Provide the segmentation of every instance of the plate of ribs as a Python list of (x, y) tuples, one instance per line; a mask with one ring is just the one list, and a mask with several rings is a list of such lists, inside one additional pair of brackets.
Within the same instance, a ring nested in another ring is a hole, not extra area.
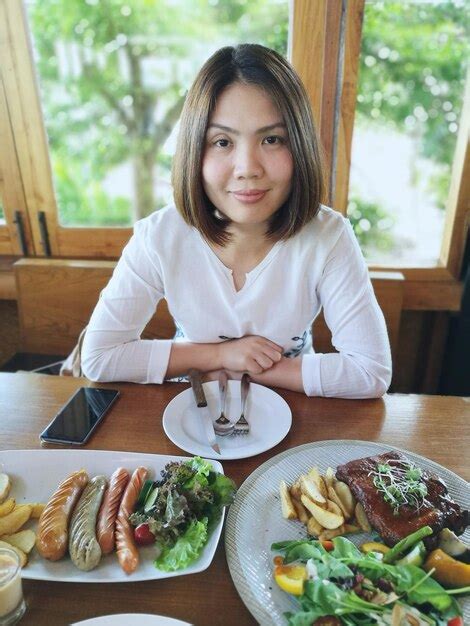
[[(372, 541), (392, 546), (424, 526), (429, 526), (433, 533), (424, 539), (427, 552), (438, 547), (443, 529), (448, 529), (462, 545), (470, 543), (470, 490), (467, 481), (446, 468), (420, 455), (380, 443), (352, 440), (335, 440), (305, 444), (281, 453), (265, 462), (252, 473), (240, 487), (227, 518), (225, 537), (227, 559), (233, 581), (243, 601), (259, 623), (285, 625), (284, 612), (298, 610), (298, 601), (277, 587), (272, 578), (273, 560), (272, 544), (280, 541), (304, 539), (307, 535), (307, 527), (298, 519), (283, 518), (280, 482), (293, 486), (299, 477), (315, 467), (321, 475), (334, 471), (334, 480), (347, 484), (356, 502), (361, 504), (371, 528), (370, 533), (364, 530), (352, 531), (346, 537), (359, 546)], [(399, 490), (390, 488), (390, 478), (404, 475), (412, 477), (417, 485), (407, 500)], [(470, 624), (470, 597), (458, 599), (463, 611), (464, 622)]]

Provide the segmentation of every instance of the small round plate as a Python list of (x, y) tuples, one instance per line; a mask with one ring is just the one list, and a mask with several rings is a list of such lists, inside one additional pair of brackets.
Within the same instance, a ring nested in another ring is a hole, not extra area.
[[(250, 432), (246, 435), (234, 435), (216, 438), (221, 451), (220, 455), (214, 452), (208, 443), (201, 418), (196, 407), (192, 390), (188, 389), (177, 395), (166, 407), (163, 417), (163, 427), (170, 440), (182, 449), (190, 453), (208, 458), (227, 460), (251, 457), (270, 449), (282, 441), (289, 431), (292, 423), (292, 415), (289, 407), (283, 398), (269, 388), (251, 382), (245, 413), (245, 416), (250, 425)], [(227, 394), (226, 415), (231, 421), (236, 421), (240, 415), (240, 381), (231, 380), (228, 384)], [(214, 420), (220, 415), (220, 410), (217, 380), (203, 384), (210, 414)]]

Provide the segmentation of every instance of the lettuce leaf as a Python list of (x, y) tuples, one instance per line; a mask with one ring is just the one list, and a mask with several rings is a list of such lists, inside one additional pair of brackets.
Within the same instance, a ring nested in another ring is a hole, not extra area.
[(160, 555), (154, 563), (157, 568), (166, 571), (175, 571), (186, 567), (198, 558), (207, 540), (207, 535), (208, 519), (204, 518), (201, 520), (191, 522), (184, 534), (180, 537), (172, 547), (164, 546)]

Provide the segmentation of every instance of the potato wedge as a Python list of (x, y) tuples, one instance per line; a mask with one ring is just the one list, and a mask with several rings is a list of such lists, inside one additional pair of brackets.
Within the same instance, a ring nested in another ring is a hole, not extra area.
[(308, 534), (314, 537), (318, 538), (320, 534), (325, 530), (323, 528), (313, 516), (308, 519), (307, 526), (307, 530)]
[(315, 482), (320, 492), (325, 499), (328, 497), (327, 492), (327, 488), (323, 478), (320, 473), (317, 467), (312, 467), (307, 474), (308, 478), (309, 478)]
[(292, 502), (292, 500), (286, 483), (283, 479), (280, 484), (280, 494), (281, 502), (282, 514), (285, 519), (297, 519), (297, 514)]
[(15, 499), (11, 498), (9, 498), (3, 502), (0, 506), (0, 517), (1, 517), (8, 514), (9, 513), (14, 509), (16, 504)]
[(328, 467), (325, 473), (324, 478), (327, 487), (332, 487), (336, 479), (334, 470), (330, 467)]
[(330, 500), (327, 500), (327, 510), (332, 512), (340, 516), (344, 517), (343, 513), (340, 507), (334, 502)]
[(25, 530), (17, 532), (11, 535), (3, 535), (0, 539), (18, 548), (25, 553), (29, 554), (35, 544), (36, 540), (36, 534), (31, 530)]
[(347, 511), (348, 517), (352, 517), (355, 510), (355, 506), (356, 502), (353, 496), (349, 487), (346, 483), (339, 481), (335, 481), (334, 486), (335, 491), (338, 496), (343, 504), (346, 511)]
[(296, 480), (294, 484), (290, 487), (290, 495), (300, 501), (301, 494), (300, 481)]
[(7, 498), (9, 494), (11, 487), (11, 481), (8, 475), (4, 473), (0, 473), (0, 504), (4, 502)]
[(326, 540), (330, 540), (336, 537), (340, 536), (344, 534), (344, 526), (342, 525), (335, 529), (324, 529), (317, 538), (321, 541)]
[(301, 496), (301, 501), (304, 505), (321, 525), (326, 529), (336, 529), (344, 523), (344, 517), (321, 507), (304, 495)]
[(301, 501), (293, 497), (292, 496), (291, 500), (297, 514), (298, 519), (304, 524), (307, 525), (310, 516), (309, 515), (306, 508), (304, 506), (301, 502)]
[(355, 517), (358, 524), (361, 529), (366, 532), (371, 532), (371, 526), (368, 520), (364, 509), (361, 503), (359, 501), (355, 507)]
[(325, 506), (326, 504), (326, 499), (321, 493), (316, 483), (306, 475), (302, 475), (300, 478), (300, 483), (302, 494), (318, 504)]
[(337, 494), (334, 488), (335, 487), (330, 486), (329, 488), (328, 486), (328, 498), (329, 500), (334, 502), (340, 509), (342, 514), (345, 518), (345, 519), (349, 519), (350, 517), (347, 512), (341, 500)]
[(0, 536), (13, 534), (22, 527), (31, 516), (32, 507), (29, 505), (21, 505), (15, 507), (12, 512), (0, 518)]
[(45, 503), (28, 503), (32, 508), (31, 519), (39, 519), (39, 518), (43, 511), (46, 505)]
[(27, 553), (26, 555), (23, 551), (16, 547), (4, 541), (0, 540), (0, 548), (8, 548), (12, 550), (18, 555), (20, 562), (21, 567), (23, 567), (27, 564), (28, 560)]
[(345, 523), (344, 526), (344, 534), (350, 534), (357, 533), (361, 532), (361, 528), (358, 526), (354, 524), (349, 524)]

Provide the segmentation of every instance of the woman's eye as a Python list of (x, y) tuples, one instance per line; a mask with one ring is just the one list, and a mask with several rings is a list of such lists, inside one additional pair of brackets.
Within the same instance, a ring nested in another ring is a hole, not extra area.
[(228, 139), (218, 139), (213, 142), (213, 145), (223, 148), (228, 147), (230, 143)]
[(284, 144), (286, 143), (284, 138), (279, 136), (269, 136), (264, 139), (264, 142), (268, 144), (269, 145)]

